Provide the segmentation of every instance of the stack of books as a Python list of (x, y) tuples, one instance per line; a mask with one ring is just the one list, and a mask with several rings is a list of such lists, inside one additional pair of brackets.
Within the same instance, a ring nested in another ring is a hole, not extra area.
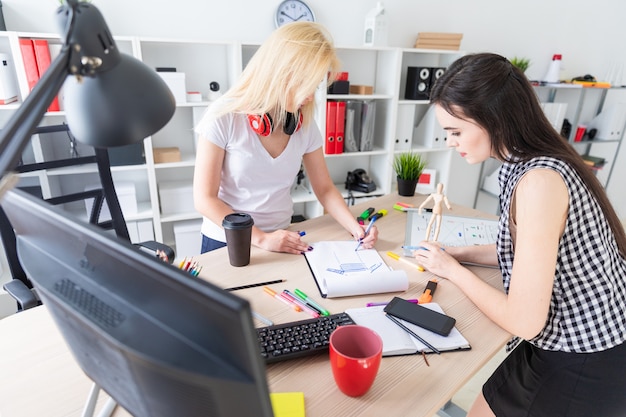
[(463, 34), (459, 33), (422, 32), (421, 31), (418, 35), (418, 36), (414, 47), (420, 49), (434, 49), (455, 50), (459, 50)]

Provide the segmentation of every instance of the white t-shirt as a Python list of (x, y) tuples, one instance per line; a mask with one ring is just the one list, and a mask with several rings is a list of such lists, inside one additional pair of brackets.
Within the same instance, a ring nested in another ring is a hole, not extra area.
[[(291, 137), (285, 149), (278, 157), (274, 158), (268, 153), (249, 124), (247, 116), (243, 114), (226, 114), (208, 124), (200, 135), (226, 151), (224, 159), (218, 197), (236, 211), (250, 214), (254, 221), (255, 226), (266, 232), (284, 229), (290, 224), (293, 211), (293, 204), (290, 192), (300, 168), (303, 155), (322, 147), (323, 139), (315, 123), (311, 123), (295, 132)], [(225, 242), (225, 236), (221, 224), (217, 225), (204, 216), (201, 232), (206, 236), (215, 240)]]

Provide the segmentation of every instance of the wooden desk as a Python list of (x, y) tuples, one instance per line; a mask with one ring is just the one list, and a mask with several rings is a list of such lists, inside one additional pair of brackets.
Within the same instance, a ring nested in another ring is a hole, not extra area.
[[(271, 392), (304, 391), (307, 417), (352, 416), (432, 416), (505, 344), (510, 335), (488, 319), (450, 282), (441, 279), (434, 298), (450, 316), (457, 318), (457, 327), (472, 345), (472, 350), (429, 355), (429, 367), (419, 355), (384, 358), (372, 389), (365, 396), (358, 398), (347, 397), (336, 388), (326, 355), (322, 355), (272, 364), (266, 369)], [(38, 308), (0, 320), (0, 416), (7, 417), (51, 416), (79, 416), (91, 384), (74, 362), (44, 308)], [(406, 298), (417, 298), (432, 275), (409, 267), (384, 255), (389, 250), (400, 253), (404, 238), (405, 214), (391, 208), (397, 200), (419, 205), (426, 196), (400, 197), (393, 194), (352, 207), (355, 217), (368, 207), (388, 210), (389, 214), (377, 221), (379, 240), (376, 247), (391, 267), (407, 270), (410, 284), (407, 292), (331, 299), (322, 299), (303, 257), (269, 252), (252, 247), (250, 266), (237, 268), (229, 265), (225, 248), (196, 257), (203, 267), (201, 277), (224, 288), (282, 278), (287, 282), (271, 285), (276, 290), (298, 288), (314, 298), (333, 313), (352, 307), (361, 307), (370, 301), (385, 301), (396, 295)], [(298, 313), (264, 293), (262, 286), (236, 291), (238, 295), (249, 299), (255, 311), (278, 323), (309, 318), (305, 313)], [(328, 215), (291, 226), (295, 230), (306, 230), (306, 241), (347, 240), (351, 237)], [(471, 267), (495, 288), (502, 288), (499, 269)], [(466, 216), (481, 216), (480, 212), (455, 205), (451, 214)], [(118, 410), (114, 416), (128, 416), (123, 410)]]

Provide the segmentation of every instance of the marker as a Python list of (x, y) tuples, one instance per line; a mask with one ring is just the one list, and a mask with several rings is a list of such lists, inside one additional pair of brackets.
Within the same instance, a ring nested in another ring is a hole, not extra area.
[(302, 301), (298, 299), (298, 297), (291, 293), (287, 290), (283, 290), (283, 294), (282, 295), (286, 297), (293, 303), (297, 305), (304, 311), (311, 315), (312, 317), (317, 318), (320, 316), (320, 313), (307, 305)]
[(364, 221), (370, 217), (375, 210), (375, 208), (371, 207), (370, 207), (362, 213), (361, 214), (357, 219), (359, 218), (363, 220)]
[(432, 300), (435, 291), (437, 287), (437, 280), (435, 279), (431, 279), (427, 284), (425, 289), (423, 293), (420, 297), (419, 299), (419, 303), (430, 303)]
[(330, 315), (329, 311), (325, 309), (319, 304), (299, 289), (295, 289), (295, 294), (302, 299), (307, 302), (311, 305), (315, 307), (320, 311), (322, 315), (326, 316)]
[(267, 325), (268, 326), (272, 326), (274, 323), (272, 321), (258, 313), (254, 311), (252, 311), (252, 315), (260, 321)]
[[(421, 246), (411, 246), (403, 245), (402, 247), (403, 249), (414, 250), (424, 250), (428, 251), (429, 249), (425, 247)], [(441, 247), (440, 248), (441, 250), (445, 251), (445, 248)]]
[(419, 271), (424, 272), (424, 268), (419, 265), (412, 262), (389, 250), (386, 254), (393, 259), (404, 263), (413, 267), (417, 268)]
[(298, 233), (301, 237), (306, 235), (306, 232), (304, 231), (299, 231)]
[(301, 311), (301, 308), (297, 305), (293, 303), (288, 299), (280, 294), (278, 294), (270, 288), (268, 287), (264, 287), (264, 291), (273, 297), (293, 308), (297, 311)]
[(284, 293), (290, 297), (294, 299), (295, 302), (303, 308), (307, 308), (312, 310), (319, 315), (322, 315), (322, 311), (318, 308), (305, 300), (304, 300), (296, 294), (295, 294), (290, 291), (285, 289), (283, 292)]
[[(366, 236), (369, 232), (375, 221), (381, 217), (382, 217), (387, 214), (387, 210), (384, 210), (384, 209), (373, 215), (367, 228), (366, 228), (364, 236)], [(361, 244), (363, 239), (359, 239), (357, 246), (354, 251), (358, 250)]]
[[(387, 303), (389, 302), (371, 302), (366, 304), (366, 307), (380, 306), (389, 304)], [(405, 301), (407, 301), (411, 303), (417, 304), (420, 302), (416, 299), (409, 299)]]

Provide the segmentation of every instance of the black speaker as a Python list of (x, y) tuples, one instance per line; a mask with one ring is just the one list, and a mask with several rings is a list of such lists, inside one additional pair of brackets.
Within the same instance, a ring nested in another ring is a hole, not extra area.
[(432, 68), (428, 67), (407, 67), (407, 77), (405, 93), (405, 99), (412, 100), (428, 100), (430, 91)]
[(434, 67), (436, 68), (431, 68), (431, 73), (432, 71), (431, 78), (431, 87), (434, 86), (435, 82), (443, 75), (446, 69), (445, 67)]

